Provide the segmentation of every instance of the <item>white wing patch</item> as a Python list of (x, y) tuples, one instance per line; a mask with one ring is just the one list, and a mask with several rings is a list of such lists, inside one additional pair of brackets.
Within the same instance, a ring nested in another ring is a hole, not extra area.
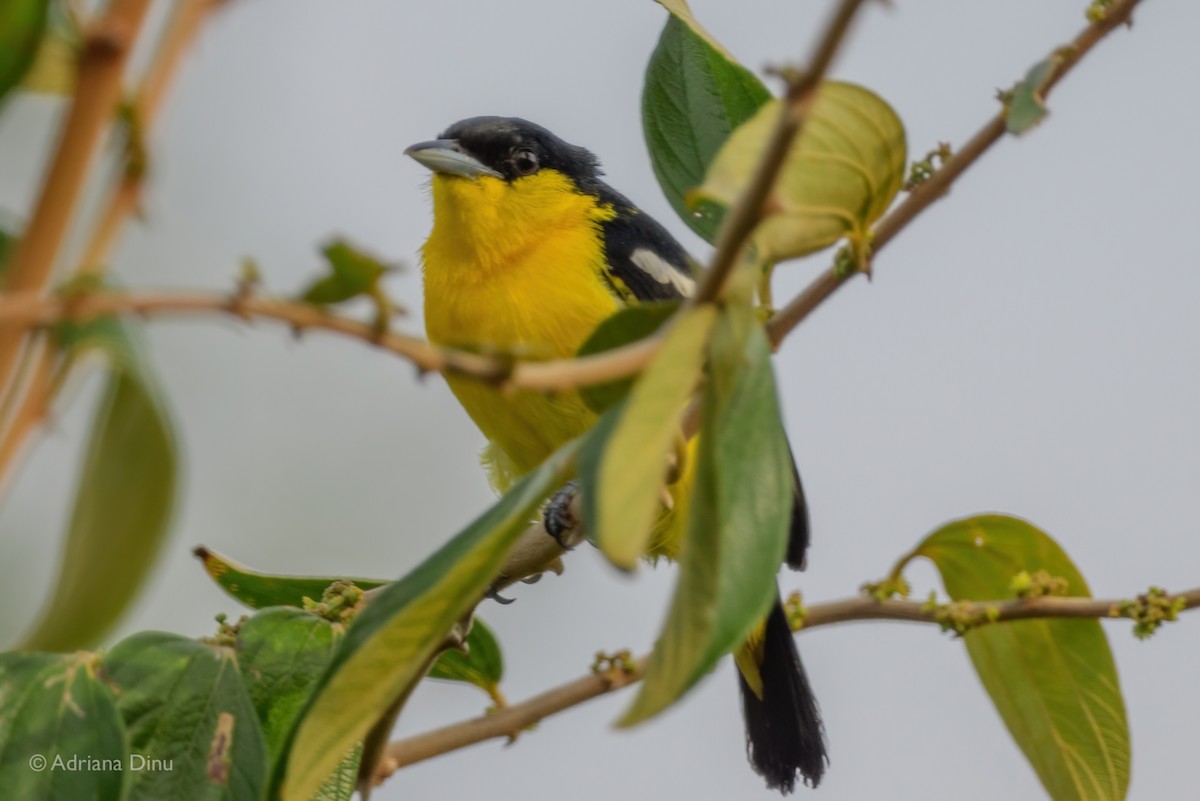
[(645, 273), (661, 284), (672, 284), (684, 297), (689, 297), (693, 294), (695, 287), (694, 280), (668, 262), (652, 250), (645, 248), (640, 248), (632, 252), (630, 258), (631, 262)]

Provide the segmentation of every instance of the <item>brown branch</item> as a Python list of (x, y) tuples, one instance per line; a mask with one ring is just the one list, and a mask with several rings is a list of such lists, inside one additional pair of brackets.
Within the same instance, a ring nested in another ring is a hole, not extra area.
[(27, 372), (27, 379), (18, 374), (12, 392), (7, 396), (12, 402), (11, 412), (3, 421), (0, 438), (0, 496), (4, 493), (11, 477), (13, 467), (24, 452), (31, 436), (46, 419), (51, 410), (57, 385), (55, 377), (59, 362), (57, 351), (45, 336), (32, 338), (23, 353), (22, 359), (29, 358), (28, 370), (18, 367), (18, 373)]
[[(545, 718), (638, 681), (642, 676), (643, 657), (631, 671), (611, 671), (586, 675), (524, 701), (480, 717), (393, 742), (388, 748), (375, 777), (378, 784), (400, 768), (494, 738), (512, 738)], [(801, 631), (852, 621), (885, 620), (940, 624), (937, 612), (919, 602), (904, 600), (878, 601), (868, 595), (808, 606)], [(1106, 600), (1070, 597), (1043, 597), (1034, 599), (974, 603), (979, 610), (995, 608), (993, 615), (978, 622), (979, 626), (1026, 619), (1069, 618), (1107, 619), (1126, 616), (1120, 613), (1127, 601), (1123, 599)], [(1199, 587), (1184, 592), (1165, 596), (1164, 602), (1182, 600), (1184, 610), (1200, 607)]]
[(287, 324), (298, 332), (309, 329), (326, 331), (358, 339), (408, 359), (421, 370), (468, 375), (506, 387), (543, 391), (553, 391), (611, 381), (638, 372), (659, 348), (660, 338), (650, 337), (610, 351), (578, 358), (541, 361), (523, 361), (437, 346), (417, 337), (393, 332), (380, 333), (374, 325), (337, 315), (312, 304), (288, 299), (195, 292), (141, 292), (129, 293), (101, 292), (60, 297), (30, 292), (0, 294), (0, 336), (6, 328), (25, 329), (43, 327), (64, 320), (82, 321), (108, 315), (134, 315), (143, 317), (224, 314), (244, 320), (258, 318)]
[[(872, 255), (876, 254), (909, 224), (937, 200), (945, 196), (956, 179), (998, 141), (1003, 137), (1006, 131), (1006, 112), (1001, 110), (955, 153), (927, 180), (918, 186), (875, 227), (871, 248)], [(767, 332), (775, 347), (817, 307), (858, 273), (841, 271), (831, 266), (767, 322)], [(1104, 18), (1089, 25), (1067, 47), (1059, 49), (1049, 57), (1058, 59), (1042, 92), (1043, 97), (1098, 43), (1118, 26), (1129, 23), (1133, 10), (1141, 0), (1117, 0), (1109, 8)]]
[[(124, 67), (150, 5), (150, 0), (112, 0), (106, 13), (89, 27), (80, 56), (75, 96), (31, 219), (16, 248), (9, 267), (5, 286), (10, 291), (38, 290), (45, 286), (50, 277), (73, 213), (82, 195), (83, 186), (103, 133), (112, 119), (119, 100)], [(0, 389), (8, 386), (24, 337), (24, 330), (0, 330)]]
[[(184, 55), (191, 47), (209, 13), (224, 4), (227, 0), (181, 0), (175, 7), (154, 59), (133, 102), (134, 120), (144, 136), (151, 129), (171, 83), (177, 73)], [(111, 193), (86, 248), (80, 264), (80, 272), (97, 272), (103, 270), (125, 225), (138, 208), (143, 181), (143, 173), (126, 168)]]
[(819, 40), (806, 69), (791, 81), (776, 124), (750, 181), (726, 216), (721, 226), (711, 264), (703, 275), (691, 302), (698, 304), (717, 299), (750, 236), (764, 216), (764, 209), (795, 140), (802, 131), (817, 90), (848, 31), (851, 23), (863, 0), (842, 0)]

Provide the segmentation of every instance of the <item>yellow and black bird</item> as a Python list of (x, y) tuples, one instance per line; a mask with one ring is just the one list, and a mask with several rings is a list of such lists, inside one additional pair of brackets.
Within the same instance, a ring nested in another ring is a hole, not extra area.
[[(449, 127), (437, 139), (413, 145), (405, 152), (432, 171), (433, 229), (423, 249), (425, 318), (428, 338), (435, 343), (469, 347), (488, 346), (522, 354), (525, 358), (570, 358), (600, 322), (626, 304), (687, 298), (694, 286), (690, 262), (683, 248), (662, 226), (601, 180), (597, 159), (586, 149), (568, 144), (544, 128), (519, 118), (488, 117), (468, 118)], [(781, 605), (776, 604), (756, 633), (737, 653), (750, 762), (771, 787), (790, 792), (799, 778), (816, 787), (827, 761), (820, 717)], [(545, 394), (521, 391), (503, 395), (472, 379), (447, 375), (450, 387), (489, 442), (482, 458), (499, 492), (594, 423), (597, 417), (576, 393)], [(796, 491), (786, 563), (802, 568), (809, 538), (807, 510), (798, 474), (794, 473)], [(674, 557), (679, 551), (684, 527), (676, 522), (683, 513), (665, 511), (650, 556)], [(671, 486), (676, 511), (688, 507), (679, 501), (692, 487), (687, 474)]]

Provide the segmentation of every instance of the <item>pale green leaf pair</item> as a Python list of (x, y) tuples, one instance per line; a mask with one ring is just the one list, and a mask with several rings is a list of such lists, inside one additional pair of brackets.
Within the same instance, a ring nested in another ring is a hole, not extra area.
[[(869, 227), (881, 217), (903, 185), (906, 165), (905, 131), (899, 117), (881, 98), (861, 86), (828, 80), (821, 85), (798, 140), (794, 142), (768, 203), (769, 213), (752, 236), (759, 258), (770, 263), (805, 255), (832, 245), (844, 236), (857, 246), (865, 245)], [(735, 131), (710, 166), (703, 184), (695, 190), (694, 198), (728, 206), (736, 202), (752, 177), (781, 111), (781, 100), (765, 104), (750, 120)]]
[[(736, 202), (754, 173), (781, 109), (758, 78), (743, 67), (697, 22), (684, 0), (659, 0), (671, 13), (648, 67), (643, 92), (643, 126), (656, 176), (677, 214), (711, 243), (727, 208)], [(827, 80), (807, 113), (805, 125), (785, 164), (768, 205), (768, 216), (752, 237), (760, 261), (771, 263), (812, 253), (847, 237), (864, 265), (869, 227), (883, 214), (903, 184), (906, 161), (905, 133), (902, 123), (885, 101), (863, 87)]]

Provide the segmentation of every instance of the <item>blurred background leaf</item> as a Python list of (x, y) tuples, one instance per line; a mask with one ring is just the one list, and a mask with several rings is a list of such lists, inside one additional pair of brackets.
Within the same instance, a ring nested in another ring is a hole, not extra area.
[(94, 645), (111, 629), (141, 588), (167, 536), (177, 494), (178, 452), (173, 425), (135, 326), (122, 321), (106, 317), (80, 325), (64, 324), (57, 330), (59, 344), (71, 361), (96, 352), (104, 358), (106, 371), (76, 489), (72, 512), (63, 544), (55, 591), (20, 647), (33, 650), (67, 651)]
[(2, 107), (7, 95), (22, 79), (33, 62), (46, 29), (51, 0), (4, 0), (0, 5), (0, 107)]

